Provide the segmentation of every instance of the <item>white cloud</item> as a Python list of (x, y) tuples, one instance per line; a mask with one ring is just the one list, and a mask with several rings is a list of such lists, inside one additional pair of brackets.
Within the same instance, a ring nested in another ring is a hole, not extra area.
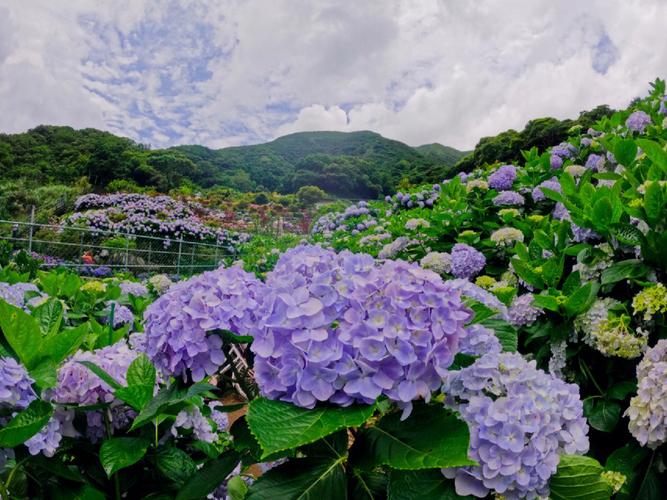
[(201, 143), (216, 147), (266, 140), (282, 134), (302, 130), (373, 130), (411, 144), (434, 142), (470, 149), (480, 137), (523, 126), (527, 120), (539, 116), (574, 117), (580, 111), (604, 103), (620, 107), (644, 92), (650, 79), (667, 76), (667, 47), (663, 42), (667, 3), (660, 0), (609, 1), (489, 0), (468, 3), (454, 0), (372, 0), (350, 3), (333, 0), (228, 0), (224, 2), (196, 0), (96, 2), (92, 0), (23, 2), (0, 0), (0, 131), (18, 132), (41, 123), (99, 127), (159, 146), (180, 143)]

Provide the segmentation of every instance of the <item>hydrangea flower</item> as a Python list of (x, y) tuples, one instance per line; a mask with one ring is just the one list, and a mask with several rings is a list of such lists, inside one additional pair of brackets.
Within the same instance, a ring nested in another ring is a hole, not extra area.
[(605, 161), (605, 157), (602, 155), (590, 154), (585, 164), (585, 168), (591, 170), (595, 170), (600, 172), (604, 169)]
[(473, 247), (460, 243), (456, 243), (451, 252), (451, 273), (458, 278), (465, 278), (469, 279), (480, 273), (486, 264), (486, 259), (484, 255)]
[(586, 172), (586, 168), (584, 166), (580, 165), (570, 165), (565, 168), (565, 172), (566, 172), (576, 178), (581, 177)]
[(478, 359), (469, 367), (449, 373), (443, 388), (447, 396), (446, 405), (460, 413), (470, 428), (470, 444), (469, 457), (481, 465), (443, 470), (444, 476), (455, 479), (456, 494), (484, 497), (492, 491), (509, 499), (547, 497), (549, 493), (549, 479), (556, 471), (561, 454), (585, 453), (588, 449), (588, 426), (583, 415), (583, 405), (580, 399), (578, 386), (569, 384), (536, 368), (535, 361), (528, 362), (519, 353), (501, 353), (493, 352)]
[(488, 184), (486, 181), (479, 179), (473, 179), (466, 182), (466, 192), (469, 193), (476, 189), (482, 190), (483, 191), (487, 191), (489, 188)]
[(642, 312), (644, 321), (650, 321), (656, 313), (667, 313), (667, 289), (663, 284), (659, 283), (653, 286), (645, 288), (634, 296), (632, 303), (632, 305), (635, 315)]
[(36, 434), (30, 438), (24, 443), (28, 449), (31, 455), (36, 455), (40, 453), (47, 457), (51, 457), (56, 453), (62, 438), (60, 421), (56, 418), (52, 417), (45, 426)]
[(667, 374), (667, 339), (662, 339), (657, 342), (655, 346), (647, 350), (644, 356), (638, 365), (636, 370), (638, 382), (637, 395), (631, 398), (629, 407), (624, 414), (629, 417), (629, 429), (631, 433), (640, 444), (654, 449), (667, 441), (667, 408), (664, 403), (667, 399), (667, 385), (665, 381)]
[(420, 261), (420, 266), (425, 269), (431, 270), (439, 274), (449, 273), (451, 270), (451, 255), (445, 252), (428, 252)]
[(112, 305), (113, 307), (113, 327), (118, 328), (123, 325), (127, 324), (132, 325), (134, 322), (134, 315), (131, 310), (126, 306), (122, 305), (116, 301), (107, 301), (106, 306), (103, 312), (104, 314), (103, 320), (107, 322), (111, 313)]
[(175, 421), (172, 426), (171, 431), (172, 435), (179, 436), (178, 429), (184, 429), (191, 430), (195, 439), (201, 441), (209, 443), (215, 443), (218, 439), (218, 435), (214, 432), (211, 424), (198, 407), (194, 405), (180, 411), (177, 415)]
[(517, 176), (516, 167), (512, 165), (503, 165), (490, 175), (488, 179), (488, 185), (491, 189), (502, 190), (510, 190)]
[(552, 154), (550, 157), (550, 165), (552, 169), (558, 169), (562, 167), (564, 161), (563, 158), (557, 155)]
[(100, 295), (106, 293), (107, 287), (105, 283), (101, 281), (95, 280), (89, 280), (80, 287), (81, 291), (95, 295)]
[(498, 339), (493, 330), (479, 324), (472, 324), (464, 329), (464, 334), (460, 339), (459, 349), (461, 353), (473, 356), (479, 356), (491, 353), (497, 353), (501, 352), (502, 348)]
[(651, 118), (648, 114), (643, 111), (639, 110), (632, 113), (626, 120), (625, 124), (628, 129), (633, 132), (643, 133), (648, 125), (651, 124)]
[(493, 204), (496, 206), (510, 206), (514, 205), (523, 206), (525, 203), (525, 198), (520, 194), (514, 191), (501, 191), (498, 195), (493, 198)]
[(268, 398), (288, 401), (299, 406), (311, 408), (319, 401), (346, 406), (354, 402), (371, 403), (382, 393), (409, 412), (412, 400), (422, 397), (428, 400), (432, 391), (436, 389), (458, 350), (458, 340), (471, 313), (461, 301), (459, 293), (448, 288), (437, 274), (403, 261), (377, 261), (367, 254), (337, 253), (320, 247), (303, 245), (285, 252), (267, 278), (266, 296), (260, 307), (258, 323), (251, 348), (255, 355), (255, 375), (262, 394)]
[(158, 295), (163, 295), (173, 284), (172, 280), (168, 276), (164, 274), (159, 274), (151, 277), (148, 281)]
[(378, 258), (383, 259), (390, 259), (395, 257), (401, 252), (405, 250), (412, 242), (408, 237), (402, 236), (395, 239), (394, 241), (383, 246), (378, 255)]
[(518, 229), (511, 227), (505, 227), (499, 229), (495, 231), (491, 234), (490, 239), (493, 242), (499, 247), (508, 247), (517, 242), (524, 242), (524, 236), (522, 232)]
[(149, 295), (148, 289), (145, 285), (141, 283), (128, 281), (120, 282), (119, 285), (121, 292), (121, 296), (128, 297), (126, 296), (133, 295), (137, 297), (145, 297)]
[(185, 377), (190, 373), (194, 381), (201, 381), (205, 376), (214, 374), (225, 362), (221, 338), (217, 335), (207, 335), (212, 330), (229, 330), (237, 334), (244, 335), (251, 331), (255, 324), (254, 312), (257, 307), (263, 285), (254, 275), (246, 272), (239, 266), (210, 271), (173, 285), (167, 292), (149, 306), (144, 314), (145, 326), (145, 352), (156, 366), (165, 374)]
[(31, 386), (34, 382), (23, 365), (19, 364), (14, 358), (5, 357), (0, 359), (0, 408), (17, 408), (24, 409), (37, 397)]
[(422, 228), (428, 228), (430, 227), (430, 223), (426, 220), (421, 218), (414, 218), (416, 219), (411, 219), (407, 221), (405, 225), (405, 229), (410, 230), (415, 230), (421, 227)]
[[(0, 281), (0, 299), (4, 300), (11, 305), (16, 307), (23, 308), (27, 310), (27, 306), (37, 306), (39, 300), (47, 298), (45, 294), (41, 293), (37, 286), (31, 283), (18, 282), (12, 285)], [(28, 300), (28, 294), (38, 294)]]
[(534, 297), (531, 293), (527, 293), (514, 298), (509, 309), (509, 318), (512, 325), (517, 327), (524, 326), (531, 326), (544, 311), (540, 308), (533, 305)]
[(533, 199), (536, 203), (542, 201), (546, 199), (545, 193), (541, 190), (542, 187), (561, 193), (561, 188), (560, 184), (557, 179), (554, 177), (550, 179), (545, 181), (544, 181), (537, 186), (533, 189), (531, 195)]

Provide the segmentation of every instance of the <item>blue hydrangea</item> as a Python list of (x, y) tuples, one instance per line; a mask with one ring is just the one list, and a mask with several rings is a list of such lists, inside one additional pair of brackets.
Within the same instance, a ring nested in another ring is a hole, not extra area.
[(527, 362), (519, 353), (501, 353), (493, 352), (480, 357), (469, 367), (449, 373), (443, 388), (446, 394), (446, 405), (460, 413), (470, 428), (470, 444), (469, 457), (480, 465), (443, 470), (444, 476), (455, 479), (456, 492), (461, 495), (487, 496), (491, 491), (508, 499), (547, 497), (549, 493), (549, 479), (556, 471), (561, 454), (577, 454), (587, 452), (589, 445), (587, 436), (588, 430), (578, 386), (566, 383), (556, 377), (536, 368), (534, 361)]
[(517, 176), (516, 167), (512, 165), (503, 165), (490, 175), (488, 179), (488, 184), (491, 189), (502, 190), (510, 190)]
[(550, 179), (545, 181), (544, 181), (534, 188), (532, 192), (532, 197), (535, 202), (540, 202), (546, 199), (545, 193), (540, 189), (543, 187), (561, 193), (561, 188), (560, 184), (557, 179), (554, 177)]
[(514, 191), (501, 191), (498, 195), (493, 198), (493, 204), (496, 206), (523, 206), (525, 203), (525, 198), (520, 194)]
[(605, 156), (596, 154), (590, 154), (587, 159), (586, 164), (585, 162), (585, 167), (590, 170), (594, 170), (599, 172), (604, 169), (605, 161)]
[(648, 125), (651, 124), (651, 118), (648, 114), (643, 111), (634, 111), (626, 120), (625, 124), (628, 129), (633, 132), (643, 133)]
[(482, 253), (467, 244), (456, 243), (451, 252), (451, 274), (458, 278), (472, 278), (481, 272), (486, 263), (486, 258)]
[(180, 436), (179, 429), (191, 430), (193, 437), (197, 440), (212, 444), (218, 440), (218, 435), (214, 431), (210, 421), (205, 417), (197, 406), (191, 406), (182, 410), (178, 413), (172, 426), (171, 431), (174, 436)]
[(381, 394), (409, 411), (413, 400), (421, 397), (428, 400), (432, 391), (439, 386), (458, 349), (458, 340), (471, 313), (461, 301), (459, 293), (449, 290), (437, 274), (403, 261), (377, 261), (368, 255), (344, 252), (340, 254), (315, 246), (301, 246), (283, 253), (274, 270), (267, 277), (267, 295), (262, 303), (252, 349), (255, 355), (255, 375), (262, 394), (268, 398), (289, 401), (299, 406), (312, 408), (319, 400), (345, 406), (354, 402), (371, 403)]
[(137, 297), (145, 297), (149, 295), (149, 290), (145, 285), (141, 283), (128, 281), (124, 281), (119, 284), (121, 291), (121, 296), (126, 296), (133, 295)]
[(62, 439), (61, 426), (60, 421), (56, 418), (52, 417), (45, 426), (40, 431), (25, 442), (25, 446), (28, 448), (30, 455), (36, 455), (40, 453), (47, 457), (52, 457), (56, 452)]
[(207, 272), (171, 286), (167, 292), (149, 306), (145, 313), (145, 337), (142, 342), (146, 353), (156, 366), (166, 375), (187, 377), (189, 372), (194, 381), (201, 381), (205, 376), (214, 374), (225, 362), (221, 337), (207, 333), (213, 330), (224, 329), (242, 335), (248, 334), (254, 327), (256, 322), (254, 313), (257, 308), (263, 285), (254, 275), (246, 272), (239, 266)]
[(491, 353), (499, 353), (502, 349), (501, 345), (493, 330), (479, 324), (472, 324), (464, 329), (465, 334), (460, 338), (459, 349), (461, 353), (473, 356), (479, 356)]
[(104, 311), (103, 321), (108, 321), (113, 304), (113, 327), (118, 328), (126, 324), (131, 325), (134, 323), (134, 315), (131, 310), (126, 306), (122, 305), (116, 301), (107, 301)]
[(557, 169), (561, 168), (564, 162), (563, 158), (557, 155), (552, 154), (550, 157), (550, 165), (552, 169)]
[(515, 297), (512, 302), (509, 312), (510, 323), (514, 326), (531, 326), (537, 319), (544, 312), (542, 308), (537, 307), (533, 305), (534, 297), (530, 292), (522, 295)]
[(29, 375), (25, 367), (12, 358), (7, 357), (5, 358), (0, 358), (0, 408), (25, 408), (37, 397), (32, 387), (34, 381)]

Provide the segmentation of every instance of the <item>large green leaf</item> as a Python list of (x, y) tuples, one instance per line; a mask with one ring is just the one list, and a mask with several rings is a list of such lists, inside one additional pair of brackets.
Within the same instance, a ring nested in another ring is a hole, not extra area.
[(35, 308), (32, 314), (37, 320), (44, 335), (55, 334), (59, 331), (62, 320), (64, 310), (61, 301), (55, 298), (49, 298), (46, 302)]
[(358, 469), (353, 469), (349, 472), (348, 487), (349, 497), (356, 500), (380, 500), (386, 498), (387, 486), (387, 475), (382, 472), (370, 471), (366, 471)]
[(611, 432), (616, 426), (619, 420), (621, 412), (621, 407), (617, 402), (604, 399), (592, 399), (586, 401), (584, 405), (586, 416), (591, 427), (603, 432)]
[(189, 454), (178, 448), (172, 447), (167, 448), (160, 448), (156, 454), (155, 462), (158, 470), (166, 477), (179, 485), (181, 485), (198, 470), (196, 464)]
[(176, 496), (176, 500), (199, 500), (207, 497), (207, 495), (217, 488), (238, 464), (239, 458), (238, 454), (234, 451), (230, 451), (213, 460), (208, 461), (204, 466), (188, 479), (183, 487)]
[(423, 470), (391, 470), (389, 475), (388, 492), (388, 500), (422, 500), (426, 499), (453, 500), (472, 497), (462, 497), (456, 494), (451, 480), (447, 480), (443, 475), (439, 469), (425, 469)]
[(76, 352), (83, 342), (88, 332), (88, 325), (84, 323), (75, 328), (68, 329), (55, 333), (49, 334), (42, 342), (40, 349), (40, 353), (43, 357), (47, 357), (52, 360), (58, 365), (66, 358)]
[(130, 466), (138, 462), (145, 454), (150, 444), (147, 439), (130, 437), (121, 437), (117, 438), (111, 438), (104, 441), (100, 448), (99, 457), (103, 468), (109, 477), (119, 470)]
[(0, 429), (0, 447), (10, 448), (23, 443), (35, 435), (47, 424), (53, 413), (53, 409), (52, 405), (37, 398), (25, 409), (12, 418), (7, 425)]
[(371, 469), (377, 466), (386, 465), (398, 469), (425, 469), (439, 467), (456, 467), (477, 464), (468, 458), (469, 432), (467, 425), (452, 413), (439, 405), (416, 404), (409, 418), (404, 421), (400, 421), (401, 413), (393, 413), (384, 417), (375, 425), (364, 430), (358, 434), (350, 453), (354, 462), (366, 469)]
[(269, 471), (258, 479), (249, 489), (245, 500), (344, 500), (348, 498), (346, 476), (343, 464), (345, 457), (337, 458), (307, 458), (292, 460)]
[(614, 155), (617, 161), (622, 165), (626, 166), (630, 166), (636, 157), (638, 148), (634, 141), (631, 139), (622, 139), (617, 141), (614, 148)]
[(638, 145), (654, 164), (660, 168), (663, 172), (667, 173), (667, 152), (656, 142), (646, 139), (637, 139), (636, 141)]
[(531, 285), (536, 288), (541, 289), (544, 287), (544, 282), (542, 278), (533, 270), (531, 266), (518, 258), (514, 258), (512, 261), (512, 266), (517, 275), (523, 279), (527, 283)]
[(0, 326), (5, 338), (24, 366), (29, 369), (34, 366), (38, 359), (42, 335), (39, 325), (35, 319), (21, 309), (0, 300)]
[(311, 443), (336, 431), (343, 428), (360, 426), (374, 413), (375, 406), (356, 405), (348, 407), (318, 407), (311, 410), (297, 407), (289, 403), (260, 398), (250, 402), (246, 418), (250, 428), (263, 450), (263, 458), (273, 453)]
[(140, 411), (152, 400), (154, 391), (154, 385), (143, 384), (141, 385), (133, 385), (126, 387), (121, 387), (114, 392), (114, 395), (121, 400), (127, 403), (135, 409)]
[(580, 314), (587, 310), (595, 299), (599, 286), (598, 282), (588, 282), (579, 288), (570, 296), (569, 296), (564, 305), (565, 310), (568, 315), (572, 316)]
[(155, 385), (156, 375), (156, 370), (149, 359), (145, 354), (140, 354), (128, 367), (126, 379), (128, 385), (149, 385), (151, 386)]
[(633, 496), (633, 491), (639, 488), (640, 465), (649, 454), (649, 450), (641, 447), (637, 444), (632, 442), (611, 453), (607, 459), (605, 466), (605, 470), (619, 472), (626, 476), (626, 480), (617, 494), (615, 498), (618, 500), (630, 500)]
[(650, 268), (637, 259), (630, 259), (614, 263), (614, 264), (602, 272), (601, 281), (603, 285), (614, 283), (630, 278), (635, 279), (645, 276), (650, 270)]
[(649, 182), (644, 195), (644, 208), (648, 222), (653, 225), (657, 224), (662, 217), (665, 208), (662, 193), (662, 189), (660, 185), (657, 181)]
[(613, 488), (600, 476), (604, 471), (601, 465), (595, 460), (589, 457), (574, 455), (564, 455), (560, 457), (560, 462), (556, 474), (550, 480), (551, 500), (607, 500), (611, 498)]

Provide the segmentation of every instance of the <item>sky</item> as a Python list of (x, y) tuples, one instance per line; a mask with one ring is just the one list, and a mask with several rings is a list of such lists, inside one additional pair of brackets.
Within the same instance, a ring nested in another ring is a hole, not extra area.
[(667, 77), (666, 0), (275, 0), (0, 0), (0, 133), (21, 132), (41, 124), (99, 128), (157, 147), (196, 143), (215, 148), (263, 142), (291, 132), (319, 130), (372, 130), (414, 146), (435, 142), (466, 150), (473, 148), (478, 139), (510, 128), (521, 129), (529, 119), (544, 116), (571, 118), (602, 103), (621, 108), (646, 93), (650, 80)]

